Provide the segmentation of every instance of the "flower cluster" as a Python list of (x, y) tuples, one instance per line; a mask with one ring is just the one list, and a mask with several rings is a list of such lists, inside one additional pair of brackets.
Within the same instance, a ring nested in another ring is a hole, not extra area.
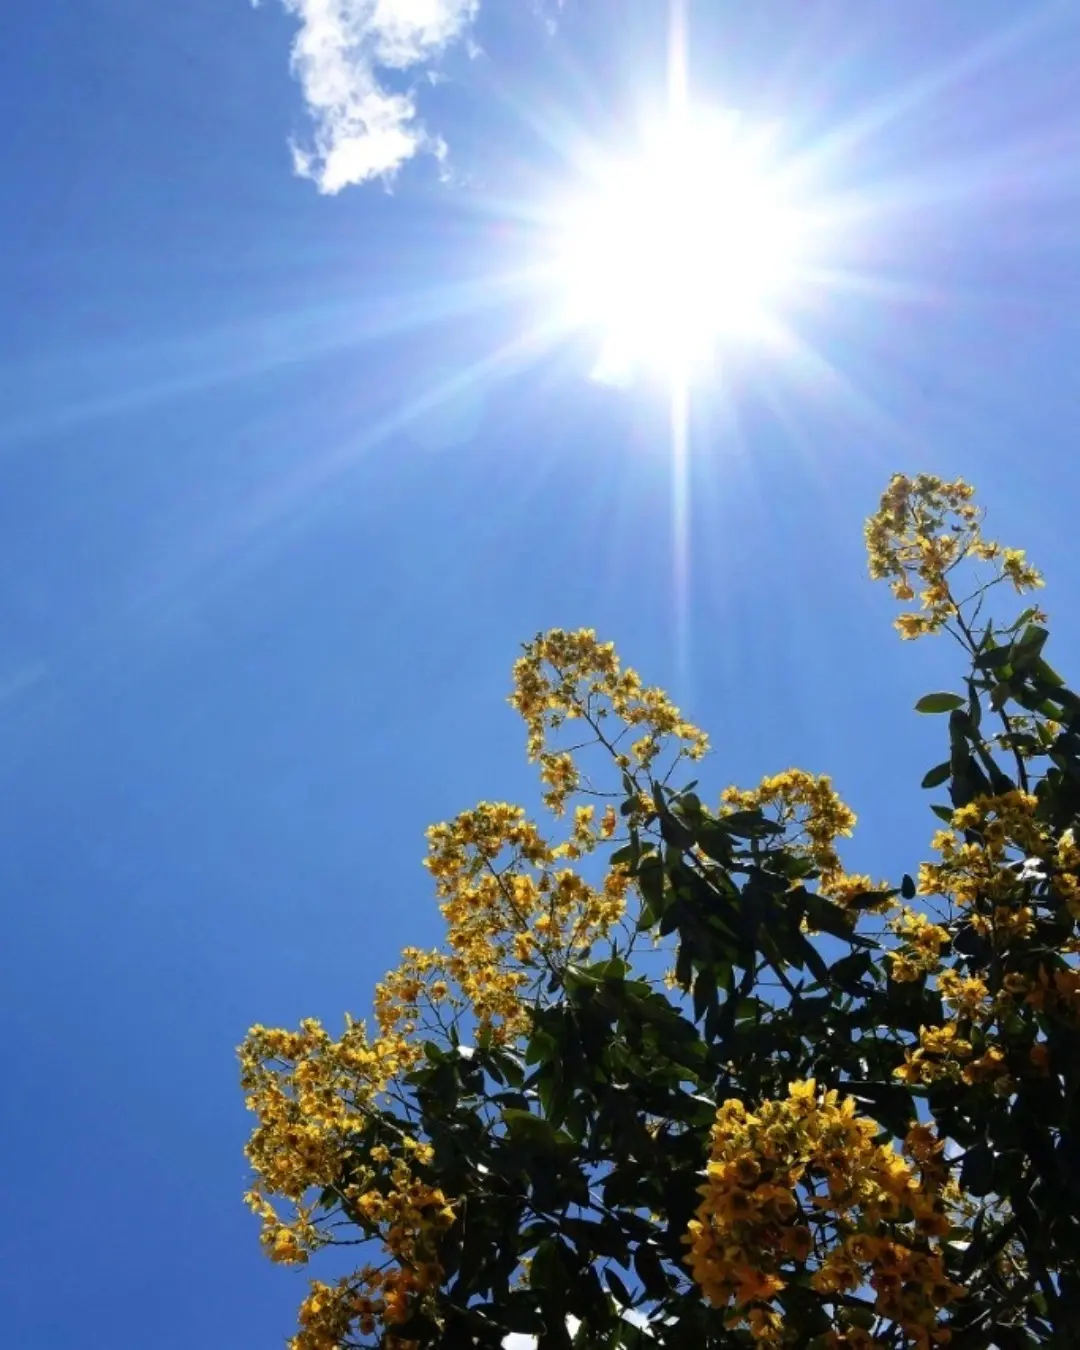
[[(375, 1036), (351, 1018), (338, 1041), (311, 1019), (295, 1031), (254, 1026), (240, 1049), (243, 1085), (257, 1121), (246, 1151), (256, 1177), (246, 1199), (263, 1223), (262, 1243), (273, 1260), (298, 1265), (334, 1237), (326, 1215), (333, 1210), (381, 1241), (388, 1264), (363, 1268), (332, 1286), (316, 1282), (303, 1306), (296, 1350), (330, 1350), (354, 1324), (365, 1335), (373, 1328), (394, 1326), (439, 1280), (432, 1240), (453, 1218), (453, 1207), (437, 1188), (427, 1187), (411, 1173), (425, 1146), (413, 1145), (409, 1159), (392, 1160), (384, 1146), (365, 1144), (365, 1134), (386, 1095), (423, 1059), (422, 1033), (445, 1030), (445, 1018), (470, 1017), (473, 1029), (505, 1042), (526, 1030), (530, 996), (554, 969), (582, 955), (623, 916), (630, 878), (626, 868), (611, 864), (594, 886), (569, 865), (614, 836), (618, 824), (614, 808), (579, 803), (564, 841), (549, 843), (520, 807), (486, 802), (428, 830), (427, 867), (434, 880), (447, 935), (441, 950), (405, 949), (400, 965), (386, 975), (375, 991)], [(539, 759), (548, 807), (560, 815), (581, 781), (571, 753), (544, 749), (545, 732), (565, 717), (618, 715), (644, 738), (633, 748), (640, 768), (652, 762), (665, 736), (681, 740), (686, 754), (703, 754), (705, 742), (658, 690), (644, 689), (634, 671), (622, 670), (610, 645), (597, 644), (591, 634), (553, 634), (539, 641), (515, 670), (521, 709), (530, 725), (530, 745)], [(290, 1217), (280, 1217), (270, 1197), (290, 1201)], [(556, 683), (548, 683), (553, 660), (563, 664)]]
[[(438, 1237), (455, 1221), (455, 1208), (440, 1188), (426, 1183), (417, 1172), (432, 1162), (432, 1149), (401, 1132), (393, 1152), (384, 1144), (361, 1151), (354, 1148), (367, 1122), (354, 1119), (351, 1138), (324, 1136), (321, 1152), (305, 1160), (310, 1164), (303, 1172), (295, 1171), (287, 1183), (293, 1192), (314, 1184), (334, 1193), (337, 1210), (380, 1247), (383, 1260), (379, 1266), (368, 1264), (332, 1286), (314, 1280), (299, 1312), (299, 1332), (290, 1342), (291, 1350), (337, 1350), (354, 1329), (366, 1336), (406, 1322), (440, 1284), (443, 1276), (436, 1249)], [(264, 1242), (272, 1259), (289, 1263), (305, 1261), (310, 1250), (332, 1240), (328, 1230), (311, 1222), (312, 1207), (297, 1203), (297, 1217), (290, 1225), (280, 1221), (264, 1196), (265, 1181), (248, 1195), (250, 1205), (265, 1219)], [(307, 1139), (315, 1139), (315, 1131), (308, 1125)], [(258, 1155), (251, 1159), (258, 1170), (260, 1163)]]
[(1041, 963), (1032, 977), (1014, 976), (1012, 987), (1015, 993), (1023, 998), (1024, 1003), (1037, 1011), (1050, 1013), (1073, 1025), (1080, 1021), (1080, 971), (1074, 966), (1060, 966), (1051, 970)]
[[(355, 1146), (369, 1126), (372, 1109), (389, 1082), (415, 1065), (421, 1051), (407, 1040), (400, 1018), (391, 1018), (383, 1034), (370, 1041), (362, 1024), (348, 1020), (344, 1035), (336, 1041), (315, 1020), (306, 1020), (296, 1032), (254, 1026), (240, 1051), (247, 1105), (259, 1118), (246, 1150), (257, 1179), (245, 1198), (263, 1222), (262, 1243), (273, 1261), (289, 1264), (305, 1263), (314, 1250), (332, 1241), (326, 1196), (332, 1194), (341, 1210), (371, 1237), (379, 1237), (389, 1262), (377, 1270), (370, 1266), (332, 1287), (315, 1281), (300, 1313), (300, 1329), (292, 1344), (295, 1350), (334, 1350), (354, 1322), (364, 1330), (405, 1320), (414, 1300), (438, 1284), (440, 1272), (434, 1258), (433, 1238), (453, 1220), (453, 1208), (439, 1189), (427, 1186), (414, 1175), (414, 1166), (430, 1162), (430, 1149), (404, 1136), (399, 1142), (399, 1156), (393, 1161), (386, 1147), (370, 1149), (361, 1163)], [(292, 1202), (292, 1219), (282, 1220), (268, 1196), (282, 1196)]]
[(912, 1084), (927, 1084), (944, 1079), (992, 1085), (1000, 1094), (1012, 1091), (1016, 1073), (1045, 1072), (1049, 1052), (1033, 1019), (1017, 1017), (1023, 1009), (1052, 1013), (1071, 1021), (1080, 1011), (1080, 971), (1076, 970), (1076, 937), (1067, 940), (1048, 965), (1044, 947), (1036, 938), (1039, 911), (1080, 918), (1080, 854), (1071, 829), (1055, 834), (1039, 816), (1039, 799), (1034, 793), (1012, 790), (980, 797), (952, 812), (950, 828), (938, 831), (932, 843), (939, 860), (921, 865), (917, 890), (924, 896), (941, 896), (960, 910), (960, 921), (987, 942), (993, 954), (994, 981), (985, 973), (940, 967), (939, 951), (948, 942), (949, 932), (918, 915), (904, 918), (898, 928), (905, 945), (890, 957), (893, 979), (917, 979), (933, 973), (948, 1017), (939, 1025), (921, 1028), (917, 1045), (908, 1048), (895, 1075)]
[[(621, 768), (648, 770), (661, 753), (667, 740), (681, 743), (678, 753), (694, 760), (704, 755), (709, 745), (704, 733), (684, 719), (662, 689), (645, 687), (634, 669), (623, 668), (612, 643), (598, 643), (594, 630), (565, 631), (554, 628), (526, 645), (513, 670), (514, 690), (509, 700), (527, 723), (529, 758), (540, 761), (542, 776), (548, 789), (544, 799), (552, 810), (560, 811), (568, 795), (576, 789), (579, 779), (568, 754), (547, 750), (550, 733), (568, 721), (580, 719), (590, 726), (597, 738), (614, 750)], [(623, 731), (605, 735), (603, 724), (612, 715), (623, 723)], [(638, 734), (627, 754), (616, 745), (627, 731)]]
[(1008, 579), (1019, 593), (1042, 586), (1041, 574), (1027, 562), (1023, 550), (1009, 549), (981, 536), (981, 512), (973, 502), (974, 489), (960, 478), (950, 482), (925, 474), (911, 478), (898, 474), (892, 478), (881, 499), (879, 509), (866, 523), (865, 534), (871, 577), (890, 580), (895, 597), (905, 603), (919, 597), (921, 609), (900, 614), (895, 624), (904, 639), (940, 631), (958, 612), (959, 604), (951, 589), (949, 575), (965, 558), (996, 564), (994, 583)]
[[(1002, 794), (981, 796), (952, 813), (951, 828), (936, 832), (932, 844), (941, 861), (921, 864), (918, 882), (918, 894), (945, 896), (964, 908), (975, 930), (1003, 945), (1029, 932), (1034, 918), (1030, 902), (1032, 864), (1051, 862), (1056, 850), (1050, 833), (1037, 818), (1038, 800), (1034, 794), (1013, 790)], [(1067, 897), (1072, 894), (1076, 874), (1066, 867), (1055, 882)], [(1063, 861), (1071, 861), (1067, 842), (1061, 854)]]
[[(441, 1191), (416, 1179), (410, 1167), (426, 1161), (425, 1146), (404, 1140), (409, 1157), (394, 1160), (387, 1185), (382, 1173), (391, 1159), (385, 1146), (363, 1147), (362, 1140), (382, 1094), (418, 1064), (423, 1053), (417, 1034), (445, 1003), (454, 1015), (467, 1008), (477, 1026), (503, 1041), (521, 1032), (528, 1023), (524, 993), (556, 960), (569, 960), (621, 918), (630, 879), (623, 868), (610, 867), (601, 888), (592, 887), (560, 860), (583, 855), (614, 832), (613, 812), (595, 822), (593, 807), (578, 808), (570, 836), (562, 846), (550, 847), (519, 807), (484, 803), (429, 832), (428, 868), (434, 876), (447, 931), (445, 952), (406, 948), (400, 965), (375, 988), (376, 1037), (350, 1018), (343, 1036), (335, 1041), (314, 1019), (303, 1022), (297, 1032), (254, 1026), (240, 1051), (247, 1105), (259, 1118), (246, 1150), (256, 1178), (246, 1199), (263, 1221), (262, 1243), (274, 1261), (299, 1264), (333, 1238), (325, 1220), (325, 1196), (331, 1191), (343, 1215), (381, 1241), (390, 1264), (360, 1270), (333, 1286), (316, 1282), (303, 1306), (295, 1350), (330, 1350), (354, 1324), (363, 1333), (402, 1322), (440, 1280), (433, 1239), (453, 1220), (453, 1208)], [(269, 1197), (282, 1196), (293, 1204), (290, 1219), (280, 1217)]]
[(438, 950), (427, 951), (408, 946), (403, 951), (399, 966), (386, 974), (375, 990), (375, 1018), (381, 1034), (384, 1038), (401, 1037), (409, 1044), (426, 1013), (434, 1011), (445, 1000), (454, 1001), (446, 977), (447, 960)]
[[(441, 1190), (416, 1180), (407, 1161), (399, 1158), (392, 1167), (388, 1189), (348, 1187), (345, 1192), (346, 1210), (366, 1233), (379, 1236), (386, 1259), (381, 1266), (367, 1265), (332, 1286), (314, 1280), (299, 1311), (299, 1332), (289, 1343), (290, 1350), (338, 1350), (354, 1330), (367, 1337), (406, 1323), (440, 1286), (444, 1274), (434, 1251), (438, 1236), (455, 1221), (455, 1212)], [(381, 1338), (384, 1346), (394, 1340), (392, 1330)], [(423, 1146), (414, 1146), (413, 1152), (419, 1156)]]
[(825, 1296), (848, 1293), (866, 1285), (873, 1289), (875, 1314), (892, 1324), (921, 1349), (948, 1339), (940, 1312), (963, 1293), (946, 1278), (938, 1240), (949, 1231), (949, 1208), (954, 1196), (938, 1142), (926, 1126), (913, 1126), (902, 1153), (879, 1141), (880, 1126), (856, 1113), (855, 1102), (834, 1090), (819, 1092), (813, 1080), (791, 1084), (787, 1098), (764, 1101), (753, 1113), (739, 1100), (729, 1100), (718, 1109), (700, 1205), (685, 1239), (691, 1273), (711, 1305), (730, 1309), (730, 1325), (747, 1327), (762, 1347), (784, 1344), (783, 1320), (771, 1302), (790, 1280), (809, 1270), (811, 1285)]
[(910, 1083), (931, 1083), (944, 1079), (959, 1080), (973, 1053), (971, 1041), (962, 1035), (959, 1021), (947, 1021), (939, 1026), (921, 1026), (917, 1047), (905, 1050), (905, 1062), (895, 1070), (896, 1077)]
[(919, 979), (922, 974), (934, 972), (939, 968), (941, 952), (951, 941), (948, 931), (943, 927), (930, 921), (927, 916), (905, 906), (889, 922), (889, 927), (899, 938), (902, 946), (886, 954), (890, 965), (890, 976), (896, 982), (910, 982)]
[(502, 1040), (524, 1029), (526, 1016), (521, 993), (545, 970), (571, 959), (621, 919), (630, 878), (622, 867), (610, 867), (600, 888), (591, 887), (573, 868), (558, 865), (565, 855), (580, 856), (613, 831), (614, 823), (608, 816), (594, 829), (592, 808), (578, 808), (572, 834), (566, 845), (551, 847), (519, 808), (497, 803), (485, 803), (429, 830), (427, 867), (434, 877), (448, 931), (445, 970), (458, 985), (479, 1023)]
[(1041, 962), (1031, 975), (1009, 970), (1001, 974), (995, 991), (982, 976), (945, 968), (936, 973), (937, 989), (948, 1015), (939, 1025), (921, 1026), (917, 1044), (906, 1048), (904, 1062), (893, 1071), (897, 1077), (911, 1084), (930, 1084), (944, 1080), (968, 1084), (988, 1083), (998, 1094), (1009, 1095), (1016, 1087), (1016, 1075), (1046, 1075), (1050, 1054), (1046, 1040), (1039, 1039), (1040, 1025), (1025, 1010), (1049, 1014), (1073, 1024), (1080, 1019), (1080, 970), (1064, 963), (1051, 969)]
[(289, 1343), (291, 1350), (338, 1350), (349, 1335), (354, 1325), (368, 1312), (364, 1280), (359, 1276), (341, 1280), (335, 1288), (320, 1281), (312, 1281), (307, 1297), (303, 1301), (298, 1312), (299, 1330)]
[(414, 1065), (420, 1051), (398, 1035), (369, 1040), (363, 1023), (348, 1019), (344, 1035), (335, 1041), (315, 1019), (307, 1019), (296, 1032), (253, 1026), (240, 1050), (242, 1084), (247, 1094), (247, 1106), (259, 1119), (245, 1151), (258, 1179), (250, 1200), (273, 1230), (270, 1244), (283, 1260), (287, 1242), (278, 1240), (276, 1222), (264, 1208), (265, 1194), (278, 1194), (300, 1204), (310, 1189), (327, 1187), (337, 1179), (343, 1147), (354, 1134), (365, 1127), (370, 1108), (387, 1084)]
[(986, 982), (978, 975), (963, 975), (954, 969), (948, 968), (937, 972), (937, 987), (945, 1006), (956, 1012), (961, 1018), (974, 1022), (986, 1022), (993, 1008), (993, 1000)]
[(790, 831), (788, 843), (791, 852), (808, 860), (819, 874), (819, 889), (825, 894), (835, 893), (841, 900), (857, 891), (872, 889), (868, 878), (850, 877), (843, 872), (836, 844), (838, 838), (851, 836), (856, 822), (855, 813), (841, 800), (828, 776), (811, 774), (801, 769), (791, 769), (763, 779), (757, 788), (747, 790), (730, 787), (722, 793), (723, 808), (727, 811), (769, 809), (774, 810), (777, 821)]

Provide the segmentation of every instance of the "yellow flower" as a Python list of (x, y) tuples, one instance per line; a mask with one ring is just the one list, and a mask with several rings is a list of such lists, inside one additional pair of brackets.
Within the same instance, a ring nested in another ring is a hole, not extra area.
[(302, 1247), (296, 1233), (286, 1226), (281, 1226), (274, 1232), (268, 1245), (271, 1258), (274, 1262), (289, 1264), (302, 1264), (308, 1260), (308, 1253)]
[(970, 1084), (987, 1081), (991, 1082), (1004, 1076), (1006, 1072), (1004, 1054), (997, 1046), (989, 1046), (983, 1055), (967, 1064), (963, 1070), (964, 1081)]
[(904, 954), (893, 952), (887, 952), (886, 957), (889, 962), (889, 974), (896, 983), (916, 982), (925, 972), (920, 964)]
[(938, 976), (938, 987), (944, 1002), (968, 1018), (972, 1019), (989, 1010), (990, 998), (988, 987), (982, 979), (976, 976), (964, 977), (951, 969), (941, 970)]
[(1003, 551), (1002, 572), (1013, 584), (1018, 593), (1045, 585), (1039, 571), (1026, 562), (1025, 550), (1007, 548)]
[[(765, 1306), (796, 1275), (814, 1248), (823, 1256), (810, 1278), (812, 1286), (827, 1297), (869, 1286), (875, 1290), (875, 1311), (912, 1336), (918, 1327), (938, 1329), (938, 1311), (963, 1293), (947, 1283), (939, 1242), (949, 1234), (948, 1205), (949, 1168), (943, 1157), (943, 1146), (928, 1125), (913, 1125), (901, 1153), (877, 1140), (882, 1132), (875, 1121), (858, 1115), (854, 1101), (808, 1081), (791, 1083), (786, 1098), (763, 1101), (753, 1114), (737, 1099), (726, 1100), (717, 1111), (699, 1206), (685, 1236), (687, 1265), (708, 1303), (730, 1309), (725, 1325), (760, 1330), (764, 1344), (783, 1324), (776, 1310)], [(800, 1199), (810, 1195), (818, 1242), (800, 1213)]]
[(783, 1327), (783, 1320), (780, 1314), (774, 1310), (761, 1307), (753, 1307), (747, 1312), (746, 1321), (752, 1339), (760, 1345), (779, 1345), (782, 1339)]
[(981, 511), (972, 503), (973, 488), (960, 479), (949, 482), (925, 473), (911, 478), (898, 474), (892, 478), (881, 498), (878, 511), (866, 521), (865, 536), (870, 574), (874, 579), (888, 579), (895, 598), (907, 604), (919, 593), (920, 609), (901, 613), (895, 623), (902, 638), (911, 639), (941, 631), (959, 610), (950, 585), (950, 574), (965, 559), (997, 565), (997, 572), (990, 585), (1009, 579), (1018, 592), (1041, 586), (1041, 575), (1026, 560), (1023, 550), (1005, 549), (981, 535)]
[[(681, 743), (676, 754), (699, 759), (707, 750), (707, 738), (699, 729), (688, 723), (661, 690), (645, 687), (635, 671), (622, 667), (612, 643), (599, 643), (593, 630), (583, 629), (573, 633), (553, 628), (528, 644), (514, 668), (514, 690), (509, 700), (527, 723), (529, 757), (544, 764), (545, 751), (549, 735), (569, 719), (586, 719), (593, 727), (610, 714), (642, 732), (636, 755), (640, 767), (648, 769), (668, 740)], [(552, 783), (552, 790), (558, 792), (560, 786)]]
[(736, 1268), (735, 1274), (736, 1282), (735, 1303), (739, 1305), (771, 1298), (785, 1287), (785, 1281), (777, 1275), (747, 1267)]
[(744, 790), (732, 787), (722, 793), (722, 810), (774, 809), (779, 822), (791, 828), (790, 849), (794, 854), (808, 858), (820, 874), (822, 894), (830, 895), (832, 885), (837, 885), (838, 897), (845, 895), (847, 882), (835, 845), (837, 838), (852, 836), (856, 822), (855, 814), (836, 793), (828, 776), (816, 776), (800, 769), (791, 769), (764, 779), (756, 789)]

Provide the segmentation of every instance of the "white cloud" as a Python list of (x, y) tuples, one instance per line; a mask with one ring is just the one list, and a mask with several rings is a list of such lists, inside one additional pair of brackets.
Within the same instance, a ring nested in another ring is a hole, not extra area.
[[(532, 0), (532, 11), (542, 22), (549, 36), (553, 36), (557, 33), (559, 21), (557, 16), (564, 8), (565, 0)], [(253, 0), (253, 3), (258, 3), (258, 0)]]
[(292, 49), (292, 68), (301, 85), (315, 127), (310, 145), (292, 145), (296, 172), (313, 180), (322, 192), (333, 194), (347, 186), (394, 174), (404, 162), (423, 150), (443, 161), (447, 149), (441, 137), (430, 134), (418, 118), (414, 91), (393, 91), (386, 86), (385, 73), (429, 66), (450, 46), (465, 36), (479, 9), (479, 0), (281, 0), (301, 24)]

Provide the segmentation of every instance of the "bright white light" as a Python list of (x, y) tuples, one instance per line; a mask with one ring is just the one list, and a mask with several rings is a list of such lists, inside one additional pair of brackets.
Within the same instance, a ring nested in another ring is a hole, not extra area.
[(778, 172), (769, 164), (762, 141), (744, 133), (734, 118), (686, 114), (671, 119), (634, 161), (608, 164), (598, 173), (595, 187), (560, 213), (555, 279), (560, 324), (597, 331), (601, 346), (594, 377), (620, 383), (640, 372), (683, 381), (725, 341), (751, 342), (767, 336), (778, 303), (796, 270), (799, 240), (796, 210), (784, 200)]

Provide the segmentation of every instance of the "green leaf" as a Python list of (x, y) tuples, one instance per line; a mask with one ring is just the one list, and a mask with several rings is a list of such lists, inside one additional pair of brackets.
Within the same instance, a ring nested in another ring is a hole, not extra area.
[(664, 799), (660, 785), (654, 787), (654, 799), (660, 823), (661, 834), (665, 843), (681, 851), (690, 848), (694, 842), (694, 833), (673, 814)]
[(1056, 687), (1063, 687), (1065, 682), (1057, 671), (1040, 658), (1032, 666), (1031, 673), (1045, 684)]
[(960, 1185), (970, 1194), (977, 1197), (985, 1196), (992, 1188), (994, 1180), (994, 1154), (989, 1144), (982, 1143), (968, 1150), (964, 1157), (961, 1168)]
[(681, 900), (677, 900), (666, 909), (661, 918), (658, 930), (659, 936), (663, 937), (667, 936), (678, 928), (684, 917), (685, 906)]
[(545, 1323), (541, 1314), (533, 1305), (531, 1291), (514, 1291), (500, 1303), (498, 1310), (499, 1329), (520, 1335), (536, 1335), (544, 1330)]
[(642, 1283), (649, 1298), (658, 1301), (663, 1299), (669, 1293), (669, 1283), (663, 1267), (655, 1248), (643, 1244), (635, 1251), (633, 1259), (635, 1272)]
[[(1023, 687), (1017, 689), (1012, 695), (1022, 707), (1056, 721), (1062, 720), (1061, 711), (1067, 704), (1064, 696), (1066, 691), (1050, 686), (1043, 686), (1044, 692), (1039, 692), (1039, 683), (1036, 679), (1034, 690)], [(1052, 697), (1047, 697), (1045, 690), (1049, 690)], [(1069, 694), (1069, 698), (1075, 698), (1074, 695)]]
[(784, 834), (785, 827), (766, 818), (759, 810), (736, 811), (719, 817), (717, 823), (729, 834), (737, 837), (754, 838)]
[(912, 877), (905, 873), (901, 880), (900, 893), (903, 899), (908, 900), (914, 899), (916, 895), (916, 886)]
[(492, 1058), (498, 1066), (512, 1087), (520, 1087), (524, 1080), (524, 1073), (521, 1063), (515, 1055), (508, 1051), (492, 1051)]
[(503, 1111), (503, 1117), (512, 1138), (517, 1141), (549, 1147), (554, 1146), (557, 1137), (554, 1127), (546, 1120), (529, 1112), (518, 1109), (508, 1108)]
[(1011, 646), (1002, 646), (983, 651), (975, 659), (975, 666), (981, 671), (995, 671), (1007, 666), (1012, 662), (1013, 650)]
[(1049, 635), (1046, 629), (1032, 623), (1024, 631), (1014, 644), (1014, 665), (1018, 668), (1027, 668), (1036, 664), (1041, 659), (1041, 653)]
[[(843, 907), (844, 911), (859, 912), (873, 908), (891, 899), (900, 892), (895, 888), (884, 890), (877, 890), (858, 893), (846, 898)], [(824, 927), (822, 931), (830, 931)]]
[(832, 965), (830, 973), (830, 982), (845, 992), (854, 993), (861, 992), (860, 982), (869, 972), (872, 965), (872, 959), (869, 953), (864, 951), (856, 951), (836, 962)]
[(1030, 623), (1039, 612), (1038, 606), (1033, 605), (1027, 608), (1003, 631), (1016, 633)]
[(945, 692), (937, 692), (926, 695), (919, 699), (915, 706), (915, 711), (925, 714), (937, 714), (950, 712), (965, 706), (966, 700), (962, 697), (956, 694)]
[(695, 831), (697, 843), (709, 859), (724, 866), (729, 865), (733, 860), (732, 837), (719, 820), (703, 818), (697, 823)]
[(916, 1118), (916, 1113), (912, 1097), (908, 1089), (899, 1084), (866, 1080), (853, 1080), (840, 1085), (842, 1093), (852, 1095), (859, 1103), (868, 1103), (871, 1107), (873, 1117), (897, 1136), (903, 1136)]
[(621, 1306), (625, 1308), (630, 1308), (634, 1306), (634, 1300), (623, 1281), (614, 1270), (609, 1267), (605, 1272), (605, 1278), (609, 1288)]
[(581, 969), (575, 969), (575, 974), (583, 975), (600, 980), (623, 980), (630, 971), (630, 967), (624, 960), (616, 956), (612, 956), (601, 960)]
[(556, 1057), (558, 1050), (558, 1044), (551, 1035), (541, 1029), (535, 1029), (531, 1037), (526, 1051), (525, 1062), (530, 1065), (549, 1062)]
[(560, 1259), (558, 1242), (553, 1238), (549, 1237), (541, 1241), (532, 1257), (530, 1268), (530, 1282), (533, 1289), (545, 1291), (556, 1281), (561, 1282), (563, 1276), (562, 1263)]
[(858, 907), (858, 897), (853, 897), (856, 902), (852, 907), (846, 903), (843, 907), (817, 893), (805, 893), (805, 914), (810, 925), (819, 931), (841, 939), (848, 939), (854, 926), (854, 921), (849, 909)]
[(818, 983), (826, 986), (829, 982), (829, 968), (821, 954), (810, 940), (800, 933), (798, 937), (798, 950), (803, 963), (810, 968), (811, 974)]
[(930, 789), (938, 786), (947, 781), (951, 774), (951, 761), (944, 761), (931, 769), (926, 773), (921, 782), (921, 788)]
[(636, 878), (639, 889), (646, 904), (652, 911), (655, 916), (662, 912), (664, 899), (664, 869), (660, 858), (653, 854), (643, 858), (637, 869)]
[(967, 677), (966, 682), (969, 694), (968, 701), (968, 713), (973, 730), (978, 730), (982, 717), (982, 707), (978, 688), (974, 679)]
[(715, 1004), (717, 999), (717, 984), (714, 971), (710, 969), (702, 969), (696, 977), (693, 988), (693, 1003), (695, 1020), (701, 1020), (709, 1008)]
[(1080, 697), (1065, 687), (1060, 687), (1049, 684), (1035, 676), (1031, 681), (1036, 693), (1049, 702), (1055, 702), (1063, 708), (1074, 714), (1080, 711)]

